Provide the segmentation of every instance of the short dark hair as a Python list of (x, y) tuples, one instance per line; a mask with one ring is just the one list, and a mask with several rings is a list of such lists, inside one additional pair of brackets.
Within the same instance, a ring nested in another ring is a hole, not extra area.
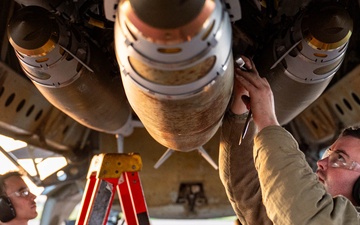
[(4, 174), (0, 175), (0, 196), (6, 196), (6, 193), (5, 188), (6, 190), (5, 180), (9, 178), (14, 176), (18, 177), (22, 177), (22, 174), (18, 171), (10, 171)]
[(341, 132), (340, 137), (346, 136), (350, 136), (360, 139), (360, 126), (351, 126), (347, 128), (346, 128)]

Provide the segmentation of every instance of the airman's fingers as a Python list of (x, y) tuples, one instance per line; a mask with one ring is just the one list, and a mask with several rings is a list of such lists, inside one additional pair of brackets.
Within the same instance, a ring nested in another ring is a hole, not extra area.
[(244, 56), (241, 56), (241, 57), (245, 63), (244, 67), (249, 70), (252, 70), (254, 66), (254, 65), (251, 59), (248, 58)]

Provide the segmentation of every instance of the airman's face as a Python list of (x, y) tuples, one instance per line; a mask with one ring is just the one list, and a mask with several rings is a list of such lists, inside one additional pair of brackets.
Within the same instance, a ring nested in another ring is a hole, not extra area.
[(37, 215), (35, 199), (36, 199), (36, 196), (29, 191), (27, 196), (25, 196), (26, 194), (26, 190), (28, 190), (27, 186), (21, 177), (14, 176), (7, 178), (5, 181), (6, 193), (15, 209), (16, 215), (16, 216), (14, 220), (19, 221), (26, 221), (26, 222), (32, 219), (36, 218)]
[[(329, 160), (329, 156), (318, 161), (318, 168), (316, 172), (318, 176), (319, 181), (323, 183), (327, 191), (333, 196), (342, 195), (346, 197), (355, 204), (356, 204), (352, 196), (352, 190), (355, 182), (360, 176), (360, 172), (340, 167), (334, 167), (330, 165)], [(333, 145), (330, 148), (332, 152), (337, 152), (338, 156), (342, 158), (348, 162), (354, 161), (360, 163), (360, 139), (354, 137), (348, 136), (344, 136), (346, 137), (341, 137), (335, 141)]]

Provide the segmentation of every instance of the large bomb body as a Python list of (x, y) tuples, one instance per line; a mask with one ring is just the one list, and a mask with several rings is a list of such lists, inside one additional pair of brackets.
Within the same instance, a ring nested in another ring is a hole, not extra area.
[(284, 36), (276, 39), (257, 59), (258, 68), (260, 75), (265, 76), (271, 85), (274, 96), (276, 113), (278, 120), (281, 124), (287, 124), (321, 95), (339, 69), (343, 61), (353, 29), (353, 23), (348, 13), (342, 6), (330, 2), (326, 4), (317, 6), (311, 5), (298, 16), (294, 23)]
[(50, 103), (86, 127), (99, 131), (107, 133), (119, 134), (126, 133), (128, 121), (131, 117), (131, 109), (126, 99), (121, 80), (116, 76), (112, 76), (111, 66), (103, 52), (93, 44), (85, 39), (80, 33), (68, 26), (56, 16), (52, 14), (45, 9), (37, 6), (27, 6), (15, 13), (8, 26), (9, 39), (15, 50), (21, 66), (25, 73), (44, 96)]
[[(231, 47), (231, 26), (229, 18), (220, 1), (193, 1), (183, 5), (181, 1), (140, 1), (123, 1), (119, 6), (115, 26), (115, 41), (117, 58), (122, 70), (121, 74), (125, 91), (130, 104), (152, 137), (164, 146), (174, 150), (187, 151), (195, 149), (205, 144), (217, 131), (230, 98), (233, 84), (233, 61)], [(151, 12), (164, 12), (151, 16)]]

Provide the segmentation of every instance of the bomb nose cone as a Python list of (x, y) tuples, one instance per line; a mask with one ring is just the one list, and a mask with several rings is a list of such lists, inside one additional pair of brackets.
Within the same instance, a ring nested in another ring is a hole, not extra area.
[(334, 49), (342, 45), (348, 41), (352, 33), (353, 27), (353, 22), (349, 14), (345, 9), (334, 4), (314, 8), (309, 12), (308, 16), (305, 16), (303, 22), (303, 30), (307, 31), (311, 34), (312, 38), (322, 43), (321, 47), (316, 44), (314, 45), (322, 49), (326, 46), (325, 50), (330, 49)]
[(36, 55), (44, 53), (44, 48), (47, 49), (55, 43), (56, 43), (58, 39), (58, 35), (59, 31), (54, 17), (47, 10), (37, 6), (30, 6), (22, 9), (18, 11), (15, 15), (10, 21), (8, 25), (8, 32), (9, 40), (16, 50), (24, 54), (30, 55), (29, 50), (32, 50), (31, 53)]
[(197, 17), (201, 11), (205, 3), (205, 0), (193, 0), (189, 1), (179, 0), (153, 0), (149, 1), (139, 0), (131, 0), (130, 2), (133, 9), (136, 14), (139, 18), (150, 26), (162, 29), (175, 29), (193, 21)]

